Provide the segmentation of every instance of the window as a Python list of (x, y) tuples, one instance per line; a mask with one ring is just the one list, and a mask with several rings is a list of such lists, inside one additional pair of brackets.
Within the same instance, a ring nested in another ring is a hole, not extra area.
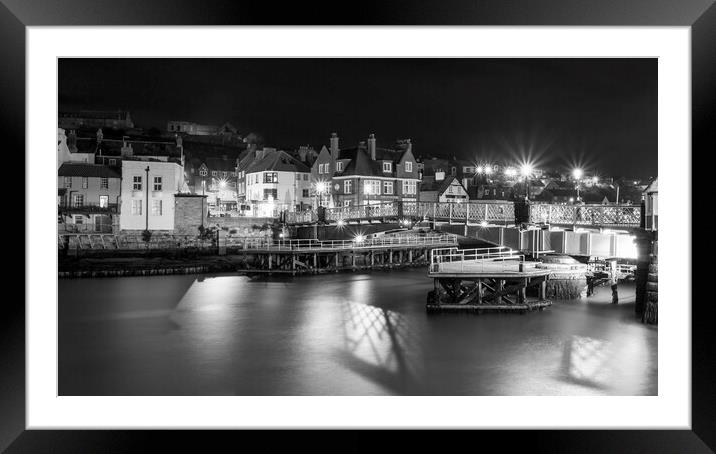
[(345, 207), (349, 207), (350, 206), (352, 201), (350, 200), (344, 200), (343, 202), (343, 206)]
[(67, 188), (71, 188), (72, 186), (72, 179), (73, 178), (65, 176), (67, 177), (64, 177), (64, 187)]
[(277, 198), (277, 189), (264, 189), (264, 193), (263, 198), (265, 200), (276, 200)]
[(134, 215), (141, 215), (142, 213), (142, 200), (132, 200), (131, 210), (131, 214)]
[(452, 176), (456, 176), (456, 167), (453, 166), (451, 169), (451, 174)]
[(265, 172), (264, 175), (264, 183), (278, 183), (278, 176), (277, 172)]
[(304, 181), (308, 181), (309, 177), (309, 175), (307, 174), (303, 174), (303, 179)]
[(340, 161), (336, 163), (336, 171), (338, 172), (342, 172), (343, 168), (343, 162), (340, 162)]
[(160, 176), (155, 176), (153, 182), (153, 190), (156, 191), (161, 191), (162, 189), (162, 177)]
[(393, 194), (393, 182), (391, 181), (385, 181), (383, 184), (383, 193), (386, 194)]
[(217, 176), (218, 173), (216, 172), (218, 171), (212, 170), (211, 174), (213, 175), (211, 176)]
[(388, 162), (383, 162), (383, 172), (391, 172), (392, 170), (392, 163)]
[(202, 176), (204, 177), (208, 175), (208, 172), (206, 168), (201, 168), (199, 172), (200, 176)]
[(73, 206), (76, 207), (80, 207), (84, 205), (84, 195), (82, 194), (74, 194), (73, 197)]
[(352, 183), (354, 183), (350, 180), (345, 180), (344, 183), (344, 193), (347, 194), (351, 194), (352, 192)]
[(407, 180), (403, 181), (403, 194), (406, 195), (412, 195), (416, 194), (416, 188), (417, 186), (415, 181), (410, 181)]
[(88, 187), (88, 178), (86, 177), (82, 177), (82, 187), (83, 189), (87, 189)]
[(142, 176), (134, 176), (133, 179), (133, 190), (138, 190), (136, 191), (142, 190)]
[(115, 166), (117, 164), (116, 159), (109, 159), (109, 165), (111, 166)]
[(309, 190), (307, 189), (303, 189), (302, 192), (302, 197), (306, 198), (309, 197)]
[(108, 189), (108, 178), (104, 177), (101, 177), (100, 180), (100, 188), (103, 189)]
[(405, 164), (405, 171), (408, 172), (412, 172), (412, 164), (414, 164), (410, 161), (406, 161)]
[(162, 214), (162, 200), (152, 200), (152, 208), (151, 212), (152, 216), (161, 216)]
[(84, 216), (80, 215), (76, 215), (73, 217), (74, 223), (75, 224), (80, 224), (80, 225), (84, 223)]
[(367, 180), (365, 181), (364, 192), (365, 194), (374, 195), (380, 195), (380, 181), (374, 180)]
[(318, 167), (318, 171), (319, 175), (324, 173), (323, 171), (324, 167), (324, 164), (319, 164)]
[(222, 175), (225, 179), (228, 175), (229, 174), (225, 171), (224, 172), (223, 170)]
[(99, 207), (102, 208), (107, 208), (108, 206), (108, 196), (106, 195), (103, 195), (99, 196)]

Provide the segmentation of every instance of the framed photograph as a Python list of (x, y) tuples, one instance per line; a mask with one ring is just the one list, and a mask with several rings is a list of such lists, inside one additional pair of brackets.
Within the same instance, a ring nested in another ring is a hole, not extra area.
[(546, 1), (425, 3), (371, 2), (342, 12), (319, 5), (278, 7), (256, 2), (58, 2), (1, 0), (2, 72), (3, 123), (11, 130), (9, 148), (25, 150), (26, 299), (8, 301), (2, 351), (4, 368), (2, 448), (9, 452), (134, 450), (142, 442), (164, 436), (154, 429), (470, 429), (508, 446), (503, 429), (516, 430), (534, 443), (576, 451), (711, 452), (716, 444), (709, 306), (691, 304), (691, 162), (694, 151), (715, 146), (709, 132), (716, 94), (716, 9), (709, 0), (659, 4)]

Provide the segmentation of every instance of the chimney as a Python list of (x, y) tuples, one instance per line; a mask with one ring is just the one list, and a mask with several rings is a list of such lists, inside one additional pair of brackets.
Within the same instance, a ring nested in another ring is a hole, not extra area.
[(374, 134), (370, 134), (368, 140), (368, 150), (372, 160), (375, 161), (376, 159), (376, 141), (375, 136)]
[(407, 145), (406, 150), (412, 152), (412, 146), (411, 139), (409, 138), (405, 140)]
[(330, 153), (333, 160), (334, 160), (338, 159), (339, 155), (339, 139), (338, 135), (335, 132), (331, 134), (330, 141)]
[(300, 146), (298, 152), (299, 158), (302, 162), (306, 162), (306, 158), (308, 153), (308, 147), (306, 146)]

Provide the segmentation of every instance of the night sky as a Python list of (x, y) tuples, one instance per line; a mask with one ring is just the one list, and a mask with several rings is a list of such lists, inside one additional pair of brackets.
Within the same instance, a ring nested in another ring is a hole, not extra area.
[(538, 167), (565, 170), (577, 165), (601, 175), (645, 177), (657, 175), (657, 59), (61, 59), (59, 65), (59, 109), (129, 110), (137, 127), (165, 129), (167, 120), (185, 120), (211, 124), (232, 123), (242, 135), (252, 131), (261, 135), (267, 146), (290, 149), (307, 144), (319, 149), (327, 144), (331, 131), (340, 134), (342, 147), (351, 147), (375, 132), (379, 146), (391, 146), (396, 139), (411, 138), (415, 156), (433, 155), (483, 160), (530, 158)]

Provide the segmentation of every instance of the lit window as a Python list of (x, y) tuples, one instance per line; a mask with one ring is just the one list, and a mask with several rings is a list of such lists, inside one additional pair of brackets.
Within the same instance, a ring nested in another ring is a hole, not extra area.
[(278, 183), (278, 176), (277, 172), (265, 172), (264, 175), (264, 183)]
[(217, 171), (213, 170), (211, 173), (212, 173), (212, 176), (217, 176), (218, 172), (217, 174)]
[(366, 180), (365, 183), (364, 189), (364, 193), (370, 195), (380, 195), (380, 181), (374, 180)]
[(108, 189), (108, 178), (104, 177), (103, 177), (101, 178), (100, 179), (100, 188), (103, 189)]
[(406, 195), (412, 195), (416, 194), (416, 188), (417, 186), (415, 181), (409, 181), (405, 180), (407, 181), (403, 181), (403, 194)]
[(71, 188), (72, 186), (72, 179), (73, 178), (65, 176), (67, 177), (64, 177), (64, 187), (67, 188)]
[(352, 181), (350, 180), (345, 180), (344, 183), (344, 193), (347, 194), (351, 194), (352, 192)]
[(99, 207), (102, 208), (107, 208), (108, 206), (108, 196), (106, 195), (103, 195), (99, 196)]
[(134, 176), (133, 179), (133, 190), (142, 190), (142, 176)]
[(88, 187), (88, 178), (86, 177), (82, 177), (82, 187), (83, 189), (87, 189)]
[(384, 194), (393, 194), (393, 182), (391, 181), (385, 181), (383, 184), (383, 190)]
[(208, 175), (208, 172), (206, 168), (201, 168), (199, 172), (200, 176), (202, 176), (204, 177)]
[(410, 161), (406, 161), (408, 162), (405, 162), (405, 171), (408, 172), (412, 172), (412, 164), (414, 164)]
[(383, 172), (391, 172), (392, 170), (392, 164), (389, 162), (384, 162), (383, 165)]
[(74, 218), (74, 224), (83, 224), (84, 220), (84, 216), (80, 215), (75, 215)]
[(142, 200), (132, 200), (131, 210), (131, 214), (134, 215), (141, 215), (142, 213)]
[(73, 206), (76, 207), (80, 207), (84, 205), (84, 195), (82, 194), (74, 194), (73, 199)]
[(162, 200), (152, 200), (152, 209), (151, 214), (154, 216), (161, 216), (162, 214)]
[(336, 168), (337, 172), (342, 172), (343, 168), (343, 163), (341, 162), (337, 162), (336, 164)]
[(350, 206), (352, 201), (350, 200), (344, 200), (343, 202), (343, 206), (345, 207), (349, 207)]
[(303, 180), (306, 181), (308, 181), (309, 177), (309, 175), (308, 174), (304, 174), (303, 176)]
[(156, 191), (161, 191), (162, 189), (162, 177), (160, 176), (155, 176), (153, 182), (153, 190)]
[(307, 189), (303, 189), (302, 192), (302, 196), (305, 198), (309, 197), (309, 190)]

